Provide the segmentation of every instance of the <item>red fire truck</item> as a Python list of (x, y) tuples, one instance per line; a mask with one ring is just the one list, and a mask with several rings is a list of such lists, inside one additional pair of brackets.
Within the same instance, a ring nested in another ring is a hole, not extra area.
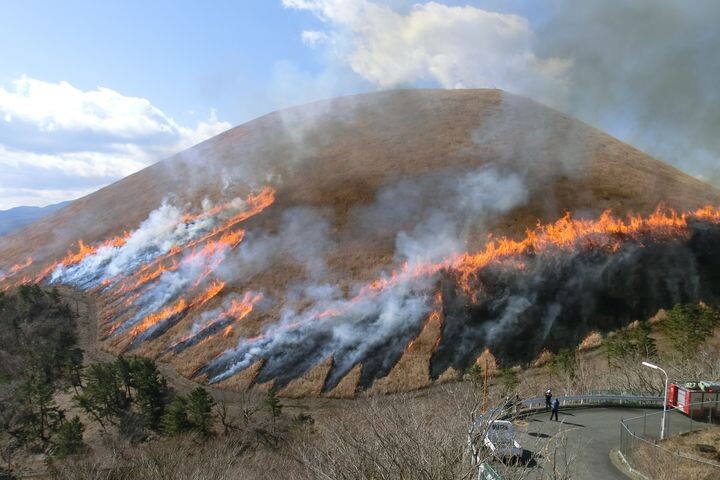
[(681, 411), (686, 414), (694, 417), (708, 414), (720, 416), (720, 382), (698, 381), (700, 382), (677, 382), (669, 384), (668, 391), (667, 406)]

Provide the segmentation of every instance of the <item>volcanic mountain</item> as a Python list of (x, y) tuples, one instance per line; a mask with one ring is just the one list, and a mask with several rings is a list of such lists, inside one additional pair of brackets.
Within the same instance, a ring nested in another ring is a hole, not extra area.
[(353, 395), (359, 388), (380, 391), (414, 389), (447, 379), (471, 365), (488, 348), (505, 364), (528, 362), (543, 349), (575, 345), (590, 331), (614, 329), (682, 300), (716, 301), (720, 213), (719, 191), (577, 120), (529, 100), (497, 90), (412, 90), (375, 93), (329, 100), (275, 112), (228, 131), (75, 202), (48, 217), (2, 239), (0, 246), (0, 280), (4, 288), (33, 281), (74, 286), (95, 295), (99, 306), (98, 342), (109, 352), (149, 356), (172, 364), (183, 375), (233, 390), (273, 382), (286, 395)]

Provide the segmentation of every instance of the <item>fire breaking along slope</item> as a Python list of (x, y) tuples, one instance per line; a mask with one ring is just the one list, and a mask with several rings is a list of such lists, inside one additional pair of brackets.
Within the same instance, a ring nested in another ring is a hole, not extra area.
[(183, 375), (233, 390), (273, 382), (287, 395), (351, 396), (360, 388), (380, 392), (415, 389), (449, 379), (472, 364), (487, 347), (505, 365), (531, 361), (540, 351), (578, 344), (591, 330), (612, 330), (680, 301), (718, 302), (720, 290), (720, 192), (578, 121), (526, 99), (495, 90), (414, 90), (376, 93), (325, 101), (272, 113), (234, 129), (113, 184), (8, 237), (0, 244), (0, 285), (5, 289), (28, 281), (70, 285), (95, 295), (100, 307), (98, 343), (109, 352), (149, 356), (172, 364)]

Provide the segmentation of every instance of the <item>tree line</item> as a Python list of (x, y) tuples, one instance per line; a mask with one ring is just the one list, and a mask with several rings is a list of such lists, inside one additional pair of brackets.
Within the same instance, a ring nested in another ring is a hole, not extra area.
[[(199, 439), (212, 436), (219, 420), (226, 433), (235, 427), (224, 406), (218, 406), (206, 389), (198, 387), (186, 395), (180, 395), (173, 391), (153, 361), (145, 358), (120, 356), (113, 361), (84, 365), (84, 355), (77, 342), (76, 315), (66, 303), (56, 288), (46, 289), (38, 285), (24, 285), (12, 292), (0, 292), (0, 436), (2, 459), (0, 478), (12, 478), (13, 458), (21, 451), (46, 454), (48, 458), (61, 458), (82, 453), (88, 450), (83, 438), (86, 427), (78, 416), (68, 417), (66, 409), (57, 405), (58, 393), (70, 394), (72, 405), (86, 414), (86, 421), (95, 422), (106, 432), (111, 429), (132, 444), (143, 442), (151, 435), (170, 436), (192, 433)], [(275, 391), (271, 388), (264, 403), (273, 420), (281, 414), (282, 406)], [(259, 408), (254, 408), (245, 413), (251, 417)]]

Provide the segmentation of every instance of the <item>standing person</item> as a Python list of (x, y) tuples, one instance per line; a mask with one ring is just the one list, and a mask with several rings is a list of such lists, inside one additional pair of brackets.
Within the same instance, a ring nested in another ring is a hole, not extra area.
[(545, 398), (546, 410), (550, 409), (551, 407), (552, 394), (550, 389), (548, 389), (545, 393)]
[(558, 399), (556, 398), (555, 398), (552, 404), (552, 408), (550, 420), (551, 419), (552, 421), (554, 416), (556, 422), (557, 420), (558, 422), (558, 418), (559, 406), (560, 404)]

